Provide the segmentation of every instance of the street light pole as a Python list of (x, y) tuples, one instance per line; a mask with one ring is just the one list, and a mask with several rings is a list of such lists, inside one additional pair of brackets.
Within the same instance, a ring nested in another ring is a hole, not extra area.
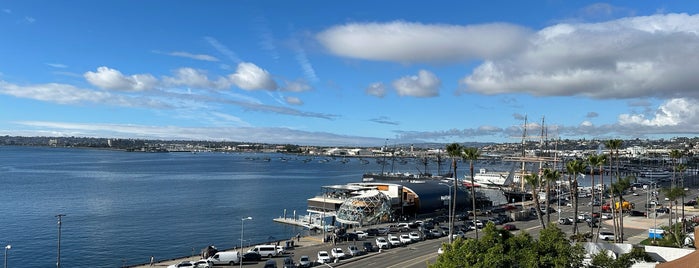
[(60, 268), (60, 264), (61, 248), (61, 235), (62, 217), (67, 215), (63, 214), (56, 214), (58, 215), (54, 216), (58, 218), (58, 235), (57, 254), (57, 268)]
[(444, 184), (440, 183), (440, 184), (448, 187), (449, 191), (449, 217), (449, 236), (448, 240), (451, 245), (452, 241), (453, 231), (452, 229), (454, 224), (454, 218), (452, 214), (452, 189), (453, 185), (449, 184)]
[(243, 243), (244, 221), (247, 220), (252, 220), (252, 217), (249, 216), (241, 219), (241, 239), (240, 237), (241, 243), (239, 258), (239, 267), (243, 268), (242, 267), (243, 259), (242, 261), (243, 253)]
[(11, 250), (11, 244), (10, 246), (9, 244), (5, 246), (4, 262), (4, 268), (7, 268), (7, 253), (10, 248)]

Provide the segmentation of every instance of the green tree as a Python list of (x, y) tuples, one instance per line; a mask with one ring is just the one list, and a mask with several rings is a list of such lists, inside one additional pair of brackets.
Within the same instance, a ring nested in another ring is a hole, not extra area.
[(452, 210), (448, 213), (450, 213), (449, 222), (449, 239), (451, 239), (454, 226), (454, 216), (455, 216), (458, 185), (457, 168), (457, 159), (461, 157), (463, 153), (463, 146), (457, 143), (454, 143), (447, 145), (446, 150), (449, 156), (452, 157), (453, 179), (453, 195), (451, 196), (452, 200), (449, 201), (452, 202)]
[[(622, 179), (621, 178), (617, 180), (617, 182), (612, 183), (611, 187), (612, 191), (612, 197), (617, 196), (619, 197), (619, 228), (620, 232), (618, 238), (615, 233), (615, 242), (619, 242), (623, 241), (624, 236), (623, 227), (623, 214), (624, 210), (623, 203), (624, 202), (623, 197), (623, 192), (630, 187), (631, 183), (631, 177), (626, 177)], [(617, 207), (614, 204), (613, 208)], [(620, 241), (616, 239), (622, 240)]]
[(645, 248), (641, 247), (634, 247), (631, 252), (625, 254), (621, 254), (618, 258), (613, 258), (608, 255), (608, 251), (604, 250), (596, 254), (592, 255), (591, 267), (600, 268), (626, 268), (630, 267), (637, 261), (642, 261), (651, 262), (654, 260), (645, 252)]
[(543, 216), (541, 208), (540, 202), (538, 202), (538, 196), (539, 192), (538, 189), (540, 188), (541, 180), (539, 176), (534, 174), (528, 174), (523, 177), (526, 183), (530, 185), (532, 189), (532, 193), (534, 201), (537, 217), (539, 219), (542, 230), (546, 225), (543, 219)]
[(495, 267), (581, 267), (584, 250), (579, 244), (572, 245), (565, 235), (555, 224), (547, 226), (547, 228), (541, 230), (539, 240), (535, 240), (528, 233), (524, 232), (514, 235), (508, 231), (496, 228), (494, 224), (489, 223), (484, 227), (481, 239), (458, 239), (451, 244), (443, 244), (444, 253), (440, 255), (435, 263), (428, 266), (433, 268), (474, 267), (490, 268)]
[[(566, 165), (566, 169), (569, 176), (568, 180), (572, 195), (574, 214), (572, 215), (577, 216), (578, 214), (579, 205), (578, 202), (578, 175), (584, 172), (587, 166), (587, 165), (584, 161), (576, 160), (569, 161)], [(578, 232), (577, 221), (573, 221), (573, 236), (576, 236)]]
[[(624, 142), (619, 139), (613, 139), (605, 141), (605, 145), (608, 150), (609, 148), (610, 158), (610, 163), (609, 161), (610, 168), (610, 172), (615, 171), (612, 167), (612, 163), (616, 163), (616, 170), (615, 174), (610, 176), (610, 185), (614, 183), (614, 178), (619, 179), (619, 172), (618, 168), (619, 164), (619, 150)], [(619, 215), (615, 215), (617, 210), (612, 210), (613, 214), (614, 214), (613, 218), (614, 232), (616, 238), (620, 232), (620, 226), (617, 222), (618, 220), (620, 224), (623, 222), (623, 219), (618, 219), (622, 217), (621, 210), (619, 210)], [(611, 193), (612, 200), (611, 201), (611, 206), (613, 209), (615, 201), (613, 193)], [(614, 161), (616, 155), (616, 162)]]
[[(604, 195), (605, 184), (604, 183), (604, 176), (603, 167), (606, 161), (606, 155), (596, 155), (595, 159), (591, 159), (590, 164), (592, 170), (595, 166), (599, 168), (600, 180), (600, 184), (602, 185), (602, 189), (600, 193), (599, 199), (602, 204), (605, 204)], [(597, 242), (599, 237), (599, 233), (601, 228), (597, 228), (597, 232), (594, 236), (595, 238), (595, 242)]]
[(682, 152), (676, 149), (674, 149), (670, 151), (669, 155), (672, 160), (673, 168), (672, 184), (671, 182), (672, 187), (677, 187), (677, 182), (676, 178), (677, 168), (678, 159), (682, 158), (683, 155)]
[[(476, 197), (475, 190), (474, 171), (474, 167), (473, 162), (480, 157), (480, 153), (477, 148), (472, 147), (468, 147), (463, 150), (463, 155), (462, 155), (464, 159), (469, 160), (470, 165), (471, 191), (471, 197), (472, 209), (474, 212), (474, 225), (477, 219), (477, 216), (475, 212), (476, 210)], [(478, 239), (478, 227), (475, 230), (475, 238)]]
[[(544, 178), (549, 186), (551, 183), (555, 183), (559, 180), (561, 176), (561, 172), (557, 170), (549, 169), (551, 168), (547, 168), (543, 170), (544, 176)], [(551, 223), (550, 217), (550, 213), (547, 213), (547, 222)], [(560, 196), (556, 197), (560, 199)], [(547, 206), (548, 208), (548, 203)]]
[[(669, 208), (671, 212), (672, 210), (673, 204), (676, 203), (677, 199), (682, 198), (680, 197), (686, 196), (686, 194), (683, 188), (675, 187), (672, 187), (668, 188), (663, 188), (662, 190), (665, 196), (665, 197), (669, 199)], [(670, 216), (669, 218), (668, 216), (669, 222), (669, 226), (672, 226), (673, 222), (672, 223), (673, 217), (674, 216)]]
[[(592, 191), (592, 201), (593, 203), (596, 198), (595, 194), (594, 188), (595, 190), (595, 167), (599, 166), (600, 161), (601, 157), (598, 155), (590, 155), (587, 160), (587, 162), (590, 168), (590, 172)], [(594, 204), (591, 204), (590, 209), (591, 216), (592, 215), (594, 215), (594, 208), (595, 208)], [(594, 231), (593, 226), (594, 225), (590, 225), (591, 231), (592, 232)]]

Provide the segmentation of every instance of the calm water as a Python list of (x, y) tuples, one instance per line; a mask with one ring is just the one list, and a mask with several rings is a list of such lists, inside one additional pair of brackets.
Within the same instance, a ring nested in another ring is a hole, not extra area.
[[(305, 214), (306, 200), (320, 192), (320, 186), (360, 181), (362, 172), (380, 172), (381, 168), (374, 160), (364, 166), (357, 158), (344, 164), (339, 158), (324, 162), (318, 158), (304, 163), (306, 158), (277, 154), (171, 153), (133, 153), (103, 150), (17, 147), (0, 147), (0, 246), (13, 245), (7, 255), (9, 267), (56, 267), (58, 228), (56, 214), (64, 214), (61, 235), (61, 266), (66, 267), (119, 267), (147, 262), (150, 254), (159, 259), (167, 259), (199, 253), (200, 248), (213, 244), (222, 249), (236, 247), (240, 242), (241, 217), (252, 216), (253, 220), (245, 222), (245, 245), (289, 238), (303, 230), (296, 227), (275, 223), (271, 220), (282, 215), (285, 208), (290, 217), (295, 209), (298, 215)], [(404, 166), (403, 170), (416, 170), (414, 162)]]

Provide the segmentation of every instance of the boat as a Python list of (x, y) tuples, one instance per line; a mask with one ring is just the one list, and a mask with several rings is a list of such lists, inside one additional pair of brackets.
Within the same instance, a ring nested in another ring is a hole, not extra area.
[[(473, 180), (476, 185), (495, 186), (495, 187), (508, 186), (514, 183), (519, 183), (521, 179), (521, 174), (514, 174), (514, 177), (509, 175), (513, 173), (514, 167), (513, 165), (513, 170), (507, 172), (489, 171), (485, 168), (481, 168), (478, 173), (473, 175)], [(470, 179), (467, 173), (466, 180)]]

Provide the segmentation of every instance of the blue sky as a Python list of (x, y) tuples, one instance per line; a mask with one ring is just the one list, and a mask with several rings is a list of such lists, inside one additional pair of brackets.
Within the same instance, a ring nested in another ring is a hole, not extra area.
[(647, 139), (694, 136), (699, 132), (699, 4), (694, 1), (622, 1), (606, 2), (552, 1), (169, 1), (0, 1), (0, 135), (113, 137), (120, 138), (214, 140), (342, 146), (381, 145), (385, 143), (454, 142), (517, 142), (527, 116), (529, 133), (538, 133), (544, 117), (549, 138), (576, 139), (638, 138)]

